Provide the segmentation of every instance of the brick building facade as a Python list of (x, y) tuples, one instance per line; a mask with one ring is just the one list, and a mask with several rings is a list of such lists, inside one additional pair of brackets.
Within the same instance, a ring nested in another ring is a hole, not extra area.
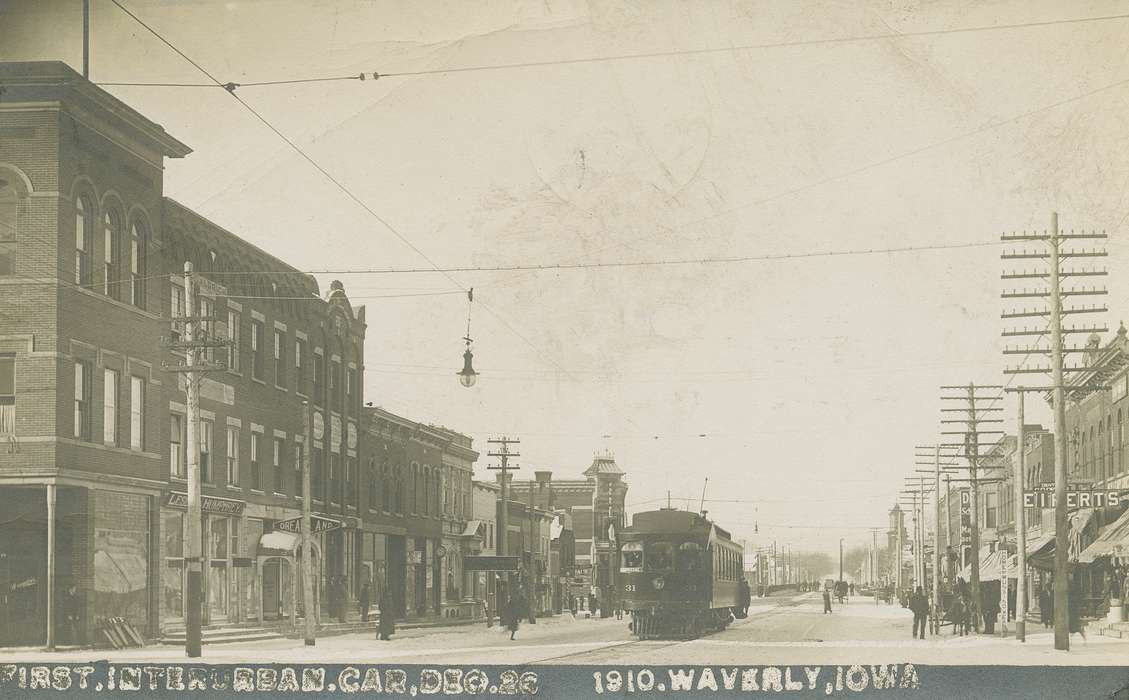
[[(465, 614), (460, 553), (476, 536), (468, 532), (474, 452), (469, 438), (448, 429), (419, 425), (364, 406), (365, 308), (353, 307), (339, 281), (323, 295), (314, 279), (163, 195), (163, 159), (184, 157), (191, 149), (60, 62), (0, 63), (5, 98), (0, 102), (0, 514), (0, 644), (94, 644), (96, 624), (102, 618), (123, 617), (149, 639), (183, 626), (185, 475), (189, 448), (198, 450), (202, 471), (205, 619), (210, 625), (294, 620), (303, 613), (297, 537), (278, 524), (300, 516), (303, 458), (310, 458), (313, 512), (338, 527), (315, 535), (316, 595), (321, 616), (352, 613), (362, 585), (369, 584), (371, 602), (388, 585), (403, 614)], [(227, 369), (210, 371), (201, 379), (198, 445), (187, 446), (185, 378), (165, 368), (181, 359), (166, 344), (183, 333), (185, 262), (194, 266), (196, 316), (208, 317), (206, 332), (231, 339), (232, 347), (207, 351)], [(427, 571), (413, 563), (418, 551)]]

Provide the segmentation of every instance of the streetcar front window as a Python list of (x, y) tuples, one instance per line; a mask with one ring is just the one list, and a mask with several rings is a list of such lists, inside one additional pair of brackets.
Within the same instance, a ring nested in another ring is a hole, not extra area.
[(642, 543), (633, 542), (629, 542), (624, 544), (621, 550), (621, 571), (626, 572), (639, 572), (643, 570), (644, 554)]
[(698, 544), (693, 542), (684, 542), (679, 548), (677, 558), (677, 569), (684, 571), (696, 571), (700, 568), (702, 547)]
[(648, 545), (646, 551), (646, 561), (647, 569), (651, 571), (666, 571), (672, 569), (673, 559), (673, 548), (670, 542), (653, 542)]

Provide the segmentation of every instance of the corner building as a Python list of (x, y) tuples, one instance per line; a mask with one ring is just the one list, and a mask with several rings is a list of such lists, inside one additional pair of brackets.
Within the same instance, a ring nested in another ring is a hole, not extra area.
[[(337, 281), (323, 298), (313, 279), (163, 195), (163, 159), (185, 157), (191, 150), (155, 124), (59, 62), (0, 63), (0, 264), (0, 592), (0, 645), (94, 645), (98, 620), (121, 616), (148, 640), (176, 632), (184, 620), (184, 524), (187, 450), (198, 449), (203, 479), (205, 620), (211, 625), (290, 620), (303, 613), (297, 571), (298, 537), (276, 526), (301, 514), (301, 461), (308, 449), (314, 513), (337, 526), (314, 537), (318, 608), (350, 603), (367, 577), (363, 517), (368, 505), (358, 449), (366, 327), (363, 307), (354, 309)], [(183, 331), (185, 261), (196, 268), (195, 314), (211, 318), (205, 331), (232, 339), (233, 348), (212, 348), (208, 358), (227, 366), (202, 378), (199, 444), (186, 445), (185, 375), (164, 368), (180, 359), (165, 347)]]
[(157, 636), (159, 623), (156, 577), (159, 570), (159, 516), (167, 479), (165, 405), (169, 387), (158, 339), (164, 328), (160, 255), (168, 242), (162, 224), (163, 159), (185, 157), (191, 150), (150, 121), (59, 62), (0, 63), (0, 83), (6, 88), (0, 106), (0, 592), (0, 645), (85, 644), (93, 641), (96, 618), (125, 617), (142, 635)]

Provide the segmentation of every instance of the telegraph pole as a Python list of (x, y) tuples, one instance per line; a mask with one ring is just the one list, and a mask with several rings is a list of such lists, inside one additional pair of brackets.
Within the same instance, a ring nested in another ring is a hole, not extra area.
[[(1068, 372), (1088, 372), (1094, 368), (1083, 366), (1064, 366), (1064, 354), (1085, 352), (1085, 347), (1065, 347), (1063, 337), (1068, 334), (1087, 334), (1109, 332), (1107, 327), (1063, 327), (1063, 317), (1068, 315), (1107, 312), (1105, 305), (1063, 307), (1063, 296), (1105, 296), (1107, 289), (1094, 287), (1074, 287), (1062, 290), (1062, 279), (1068, 277), (1098, 277), (1108, 275), (1106, 270), (1078, 268), (1062, 269), (1062, 258), (1090, 259), (1107, 257), (1104, 248), (1061, 250), (1062, 241), (1105, 240), (1105, 232), (1060, 233), (1057, 213), (1052, 213), (1050, 232), (1026, 232), (1002, 236), (1004, 242), (1043, 242), (1046, 250), (1006, 252), (1000, 256), (1005, 260), (1040, 260), (1049, 263), (1049, 270), (1002, 274), (1004, 280), (1035, 279), (1049, 283), (1048, 287), (1006, 291), (1001, 296), (1005, 299), (1042, 298), (1048, 306), (1036, 309), (1002, 313), (1003, 319), (1036, 318), (1048, 319), (1050, 328), (1004, 330), (1004, 337), (1024, 336), (1050, 340), (1050, 346), (1032, 345), (1025, 348), (1005, 348), (1005, 354), (1050, 356), (1051, 365), (1030, 368), (1018, 367), (1004, 369), (1007, 374), (1051, 374), (1051, 386), (1026, 389), (1051, 393), (1054, 419), (1055, 485), (1055, 550), (1054, 597), (1055, 649), (1069, 651), (1069, 567), (1068, 563), (1069, 533), (1067, 501), (1067, 452), (1065, 434), (1065, 408), (1066, 390), (1064, 374)], [(1072, 394), (1098, 388), (1074, 383), (1070, 388)]]
[[(488, 469), (501, 471), (501, 483), (500, 496), (501, 506), (499, 510), (499, 530), (497, 540), (497, 549), (500, 556), (509, 556), (508, 543), (508, 470), (515, 467), (509, 467), (508, 458), (520, 456), (520, 453), (510, 450), (510, 445), (520, 444), (520, 439), (512, 439), (505, 436), (500, 438), (488, 439), (487, 443), (491, 445), (500, 445), (499, 449), (486, 453), (490, 457), (498, 457), (501, 465), (488, 467)], [(511, 595), (512, 572), (506, 571), (506, 597)], [(498, 601), (499, 608), (505, 601)]]
[[(302, 553), (301, 562), (303, 578), (304, 631), (304, 646), (314, 646), (316, 642), (316, 621), (315, 609), (317, 605), (314, 593), (315, 578), (313, 565), (311, 527), (311, 487), (312, 439), (312, 418), (313, 406), (312, 401), (307, 399), (303, 403), (304, 440), (302, 454), (302, 499), (301, 530)], [(380, 612), (381, 616), (391, 613), (382, 608)]]
[(162, 368), (166, 371), (186, 374), (186, 514), (184, 523), (186, 582), (185, 648), (187, 658), (201, 657), (203, 597), (202, 593), (203, 557), (199, 426), (200, 422), (199, 385), (204, 373), (226, 369), (228, 363), (208, 360), (202, 353), (209, 348), (233, 346), (229, 341), (214, 337), (208, 332), (217, 318), (196, 316), (197, 285), (191, 262), (184, 262), (184, 316), (172, 317), (170, 331), (175, 331), (178, 325), (183, 324), (182, 338), (178, 339), (174, 336), (163, 337), (160, 344), (163, 348), (184, 353), (184, 362), (162, 362)]
[[(1002, 436), (1004, 431), (983, 429), (981, 425), (987, 423), (1002, 423), (1002, 419), (984, 417), (990, 413), (1001, 412), (1003, 408), (996, 406), (985, 406), (984, 402), (998, 403), (1003, 385), (978, 385), (971, 382), (967, 385), (943, 386), (941, 400), (960, 401), (967, 405), (962, 408), (942, 408), (942, 414), (953, 412), (964, 414), (962, 418), (950, 419), (942, 418), (942, 423), (964, 423), (964, 428), (960, 430), (941, 430), (943, 435), (963, 436), (963, 442), (942, 443), (942, 447), (958, 449), (957, 456), (965, 458), (969, 475), (971, 505), (969, 514), (970, 528), (970, 584), (975, 621), (980, 619), (980, 579), (979, 558), (980, 538), (978, 518), (979, 502), (979, 479), (981, 435), (995, 434)], [(976, 630), (980, 629), (977, 621)]]

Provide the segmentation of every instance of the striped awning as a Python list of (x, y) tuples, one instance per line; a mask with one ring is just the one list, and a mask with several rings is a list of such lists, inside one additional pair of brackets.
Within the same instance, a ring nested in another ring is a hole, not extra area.
[(1129, 556), (1129, 509), (1119, 519), (1104, 528), (1098, 538), (1085, 549), (1079, 556), (1079, 563), (1092, 563), (1100, 558), (1112, 555), (1118, 547), (1124, 548), (1125, 556)]

